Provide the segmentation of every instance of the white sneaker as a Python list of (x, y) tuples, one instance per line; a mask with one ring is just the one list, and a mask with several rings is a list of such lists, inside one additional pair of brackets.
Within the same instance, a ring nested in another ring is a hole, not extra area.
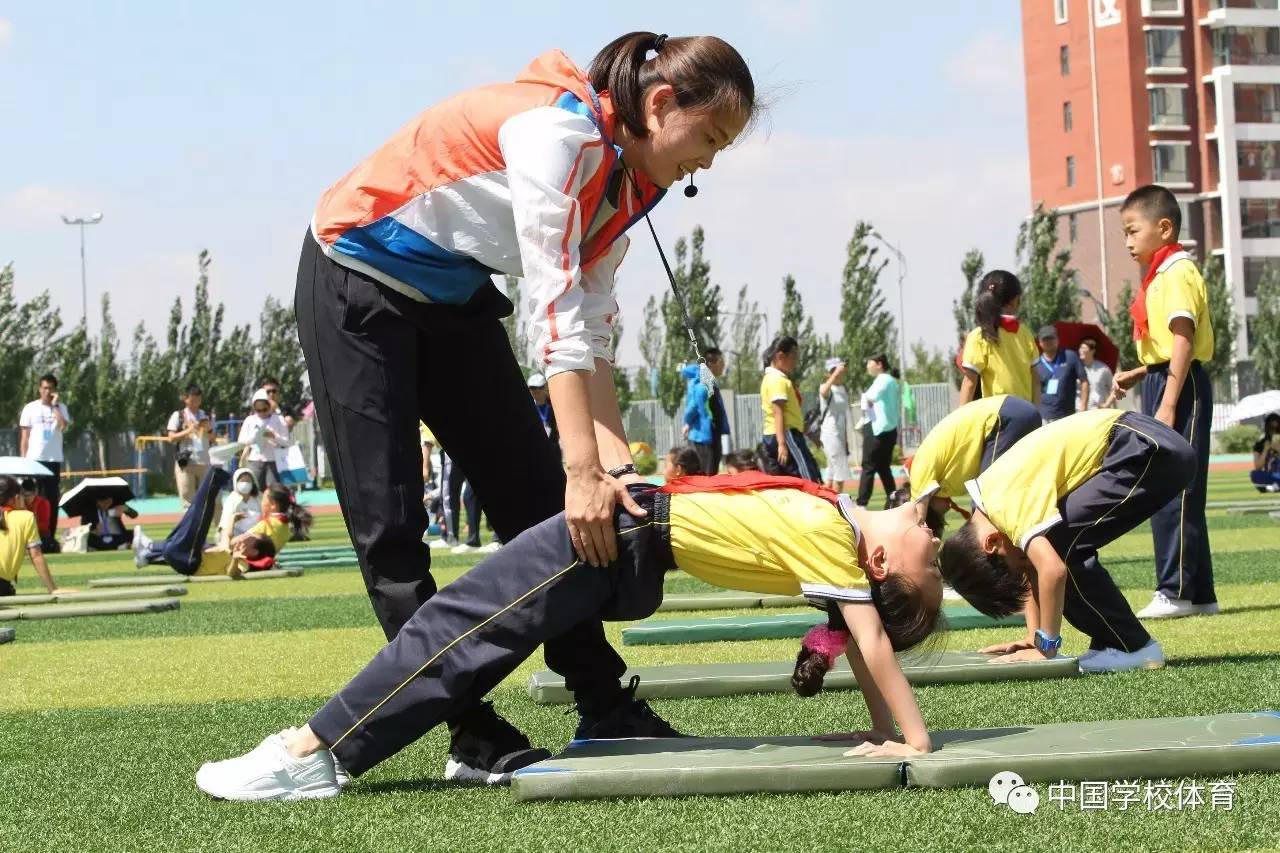
[(1109, 648), (1085, 654), (1078, 659), (1079, 667), (1082, 672), (1089, 673), (1119, 672), (1140, 669), (1160, 669), (1166, 664), (1162, 648), (1157, 641), (1151, 640), (1147, 645), (1135, 652), (1129, 653), (1117, 649)]
[(499, 551), (503, 546), (501, 542), (495, 540), (480, 548), (479, 551), (485, 553), (493, 553)]
[(1220, 613), (1220, 606), (1218, 602), (1212, 602), (1206, 604), (1198, 605), (1194, 605), (1198, 614), (1203, 615), (1216, 615)]
[(330, 753), (332, 758), (335, 774), (335, 781), (339, 789), (343, 789), (351, 783), (352, 779), (350, 775), (341, 764), (337, 758)]
[(285, 731), (266, 737), (256, 749), (240, 757), (202, 765), (196, 775), (197, 786), (205, 793), (217, 799), (240, 801), (286, 801), (335, 797), (341, 790), (336, 780), (333, 758), (328, 750), (321, 750), (303, 759), (292, 758), (284, 744)]
[(480, 547), (472, 546), (464, 543), (454, 546), (451, 550), (451, 554), (458, 555), (468, 554), (480, 551)]
[(135, 567), (139, 569), (147, 567), (150, 564), (148, 559), (150, 547), (154, 542), (145, 533), (141, 526), (135, 526), (134, 529), (132, 547), (134, 557)]
[(208, 453), (210, 464), (216, 467), (226, 467), (229, 462), (236, 458), (243, 449), (245, 445), (235, 442), (219, 445), (215, 445), (209, 449)]
[(1081, 669), (1084, 670), (1087, 662), (1098, 655), (1100, 650), (1089, 649), (1077, 657), (1077, 661)]
[(429, 549), (436, 550), (448, 549), (452, 547), (445, 539), (434, 539), (429, 544)]
[(1178, 618), (1192, 615), (1198, 612), (1197, 606), (1187, 600), (1168, 597), (1162, 593), (1157, 591), (1148, 605), (1136, 614), (1139, 619), (1149, 619)]

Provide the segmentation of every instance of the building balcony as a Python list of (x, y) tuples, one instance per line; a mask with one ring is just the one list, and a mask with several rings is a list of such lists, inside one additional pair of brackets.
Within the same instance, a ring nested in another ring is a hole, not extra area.
[(1243, 9), (1276, 10), (1280, 9), (1280, 0), (1210, 0), (1209, 7), (1211, 11), (1230, 9)]
[(1215, 66), (1245, 65), (1252, 65), (1271, 66), (1280, 65), (1280, 51), (1260, 51), (1249, 49), (1237, 49), (1226, 48), (1222, 49), (1215, 49), (1213, 54)]
[(1207, 14), (1199, 21), (1200, 25), (1216, 29), (1235, 26), (1241, 27), (1256, 26), (1275, 26), (1280, 15), (1280, 0), (1211, 0)]

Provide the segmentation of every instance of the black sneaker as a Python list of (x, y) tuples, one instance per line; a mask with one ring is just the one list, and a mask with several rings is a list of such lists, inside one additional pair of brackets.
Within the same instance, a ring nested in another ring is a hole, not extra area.
[(481, 782), (489, 784), (508, 784), (514, 771), (551, 757), (551, 753), (545, 749), (532, 747), (526, 736), (498, 714), (489, 702), (484, 702), (466, 716), (461, 727), (450, 726), (450, 754), (443, 777), (447, 780)]
[(685, 737), (662, 718), (645, 701), (634, 698), (640, 680), (639, 676), (633, 676), (618, 703), (602, 714), (581, 717), (574, 740), (596, 740), (638, 738), (676, 738)]

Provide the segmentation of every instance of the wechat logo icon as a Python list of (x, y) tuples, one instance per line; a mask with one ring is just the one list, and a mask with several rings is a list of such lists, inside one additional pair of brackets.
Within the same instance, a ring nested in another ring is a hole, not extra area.
[(988, 785), (988, 791), (994, 803), (998, 805), (1006, 805), (1013, 811), (1019, 814), (1032, 814), (1039, 806), (1039, 794), (1033, 788), (1026, 784), (1020, 775), (1011, 771), (1001, 771), (992, 777)]

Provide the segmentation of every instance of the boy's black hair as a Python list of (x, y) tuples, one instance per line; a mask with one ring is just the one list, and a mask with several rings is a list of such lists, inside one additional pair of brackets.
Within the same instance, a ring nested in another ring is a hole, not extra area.
[(1163, 186), (1152, 184), (1138, 188), (1127, 195), (1121, 206), (1121, 212), (1131, 209), (1137, 209), (1147, 218), (1153, 222), (1157, 222), (1162, 219), (1169, 219), (1173, 225), (1174, 235), (1180, 233), (1182, 221), (1181, 210), (1173, 193)]
[(52, 388), (57, 389), (58, 387), (58, 381), (55, 375), (51, 373), (46, 373), (38, 379), (39, 384), (48, 383)]
[(939, 556), (940, 570), (944, 581), (979, 611), (992, 618), (999, 618), (1016, 612), (1022, 608), (1027, 594), (1026, 582), (1013, 574), (1004, 556), (998, 553), (985, 553), (972, 522), (968, 521), (952, 536), (943, 542)]
[(703, 352), (703, 357), (708, 360), (713, 359), (711, 358), (722, 356), (723, 354), (722, 350), (718, 347), (707, 347)]
[(760, 466), (755, 453), (751, 450), (734, 450), (724, 456), (724, 461), (727, 466), (733, 466), (741, 471), (752, 470), (760, 470)]
[(256, 550), (259, 558), (276, 556), (277, 551), (273, 540), (269, 536), (258, 534), (254, 539)]
[(203, 392), (201, 388), (198, 384), (193, 383), (186, 386), (184, 393), (184, 396), (199, 395), (203, 395)]
[(683, 469), (686, 475), (699, 475), (704, 473), (701, 468), (701, 461), (695, 449), (688, 445), (679, 445), (669, 450), (669, 457), (673, 464)]

